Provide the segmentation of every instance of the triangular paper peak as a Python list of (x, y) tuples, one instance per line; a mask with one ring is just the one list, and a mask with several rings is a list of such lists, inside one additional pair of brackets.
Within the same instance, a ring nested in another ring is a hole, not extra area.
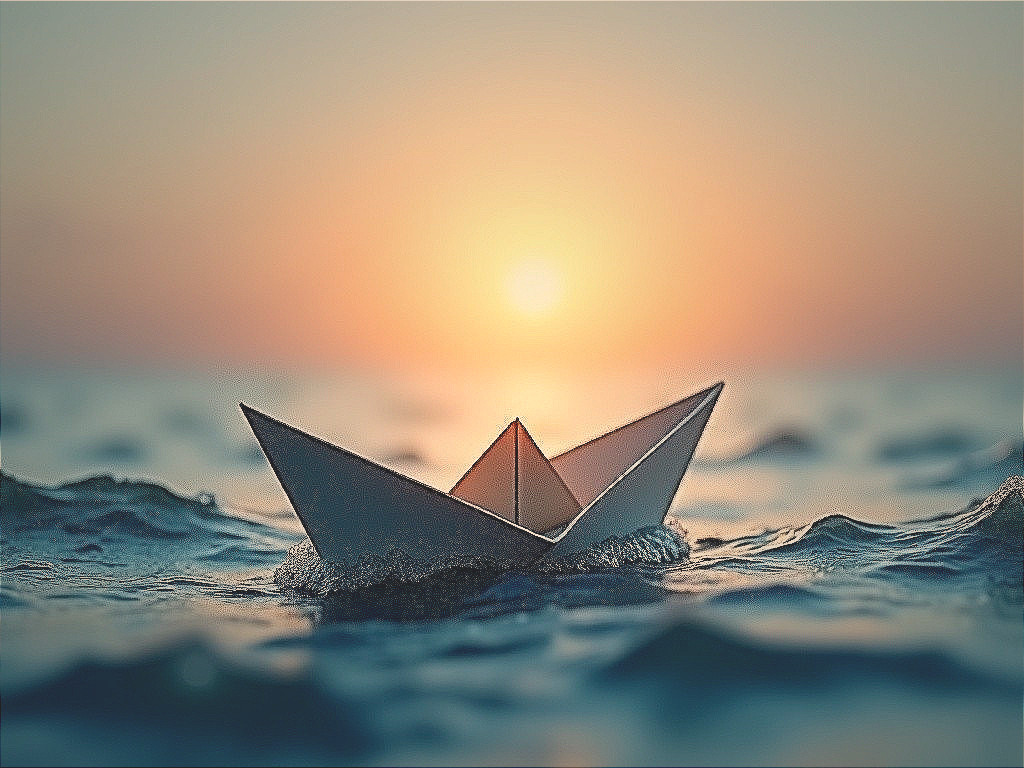
[(518, 419), (510, 423), (450, 491), (451, 495), (488, 510), (512, 522), (516, 522), (516, 448)]
[(451, 490), (451, 495), (479, 506), (533, 531), (544, 532), (563, 526), (574, 518), (582, 508), (518, 418), (509, 425)]
[(533, 531), (543, 533), (565, 525), (577, 516), (582, 508), (523, 425), (518, 423), (518, 502), (519, 524)]

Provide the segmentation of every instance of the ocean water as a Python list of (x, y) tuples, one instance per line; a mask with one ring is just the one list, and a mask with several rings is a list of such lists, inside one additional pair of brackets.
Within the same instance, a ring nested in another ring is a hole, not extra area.
[(664, 527), (642, 531), (569, 560), (508, 569), (467, 561), (430, 564), (395, 555), (355, 570), (318, 560), (237, 408), (239, 400), (434, 485), (448, 488), (509, 420), (519, 415), (549, 455), (714, 382), (719, 376), (618, 374), (592, 377), (524, 372), (502, 380), (479, 375), (192, 373), (7, 369), (0, 375), (0, 574), (0, 751), (3, 764), (737, 764), (1020, 765), (1024, 759), (1024, 502), (1021, 370), (732, 374)]

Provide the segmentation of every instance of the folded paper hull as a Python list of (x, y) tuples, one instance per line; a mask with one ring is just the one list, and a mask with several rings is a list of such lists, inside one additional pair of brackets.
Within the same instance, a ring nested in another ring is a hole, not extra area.
[(605, 478), (619, 460), (621, 472), (556, 536), (544, 536), (479, 506), (426, 485), (270, 417), (242, 404), (241, 408), (318, 554), (326, 560), (351, 563), (397, 550), (418, 559), (482, 557), (502, 561), (522, 561), (577, 552), (613, 536), (625, 536), (640, 528), (662, 523), (723, 385), (717, 385), (550, 460), (573, 492), (591, 493), (593, 484), (585, 472), (587, 461), (593, 461)]
[(520, 557), (537, 558), (552, 545), (546, 538), (513, 524), (500, 517), (307, 434), (242, 405), (242, 409), (319, 555), (326, 560), (349, 563), (396, 548), (421, 559), (433, 559), (448, 556), (481, 556), (504, 560)]

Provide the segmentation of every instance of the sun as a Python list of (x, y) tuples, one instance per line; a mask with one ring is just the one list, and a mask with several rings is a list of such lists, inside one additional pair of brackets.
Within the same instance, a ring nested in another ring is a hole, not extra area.
[(538, 258), (532, 258), (514, 264), (508, 272), (505, 281), (505, 296), (510, 306), (519, 313), (531, 317), (540, 317), (548, 315), (555, 309), (563, 293), (564, 283), (561, 273), (550, 261)]

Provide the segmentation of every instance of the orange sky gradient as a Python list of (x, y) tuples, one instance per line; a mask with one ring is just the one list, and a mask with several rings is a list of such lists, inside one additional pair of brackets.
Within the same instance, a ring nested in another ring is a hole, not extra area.
[(829, 365), (949, 362), (1019, 364), (1024, 346), (1022, 219), (1022, 5), (1016, 4), (204, 4), (4, 5), (0, 8), (0, 234), (3, 360), (16, 361), (283, 366), (550, 366)]

